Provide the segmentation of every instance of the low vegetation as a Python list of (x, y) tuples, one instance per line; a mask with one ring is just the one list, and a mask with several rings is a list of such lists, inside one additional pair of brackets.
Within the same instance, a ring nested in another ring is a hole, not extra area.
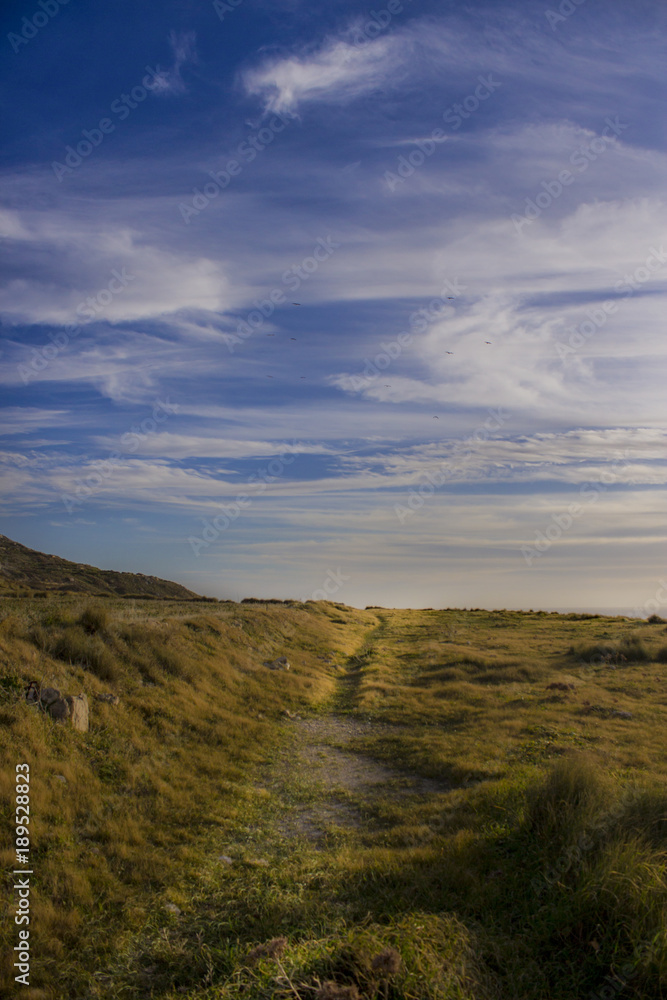
[[(242, 997), (334, 1000), (586, 1000), (595, 996), (667, 998), (666, 863), (667, 813), (665, 630), (660, 623), (534, 612), (358, 610), (326, 602), (186, 602), (51, 598), (2, 600), (0, 615), (0, 728), (3, 829), (12, 831), (15, 763), (30, 764), (31, 910), (32, 983), (19, 994), (29, 1000), (235, 1000)], [(345, 748), (398, 772), (433, 781), (435, 790), (405, 797), (391, 783), (373, 793), (318, 783), (296, 763), (304, 732), (294, 714), (306, 719), (332, 716), (369, 723)], [(30, 681), (89, 696), (91, 731), (78, 734), (25, 702), (24, 691)], [(321, 839), (286, 835), (285, 821), (319, 802), (330, 805), (331, 820)], [(13, 995), (15, 924), (4, 922), (0, 988)], [(262, 663), (287, 655), (291, 670), (268, 670)], [(9, 837), (2, 852), (6, 873), (15, 866)], [(108, 691), (120, 697), (118, 706), (95, 699)]]

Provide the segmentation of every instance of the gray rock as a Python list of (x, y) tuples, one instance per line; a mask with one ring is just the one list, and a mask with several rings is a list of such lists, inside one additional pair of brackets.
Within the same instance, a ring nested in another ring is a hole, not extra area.
[(114, 706), (119, 704), (120, 700), (118, 696), (110, 692), (105, 693), (99, 693), (95, 695), (95, 699), (100, 702), (107, 703)]
[(50, 705), (62, 698), (60, 690), (51, 687), (41, 688), (39, 699), (41, 706), (46, 709)]
[(588, 705), (584, 703), (585, 706), (583, 710), (588, 714), (594, 713), (603, 717), (604, 718), (613, 718), (632, 719), (633, 717), (632, 713), (622, 710), (596, 705)]
[(290, 670), (290, 663), (286, 657), (282, 656), (272, 661), (264, 661), (263, 665), (273, 670)]
[(47, 714), (55, 721), (60, 722), (64, 722), (68, 720), (70, 715), (70, 706), (68, 702), (65, 698), (59, 698), (51, 702), (50, 702), (46, 708)]

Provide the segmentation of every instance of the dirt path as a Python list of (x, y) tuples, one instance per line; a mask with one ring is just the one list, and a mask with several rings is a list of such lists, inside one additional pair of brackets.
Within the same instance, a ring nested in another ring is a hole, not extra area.
[(448, 785), (378, 761), (362, 751), (357, 741), (370, 736), (388, 736), (401, 731), (401, 727), (364, 719), (353, 714), (358, 702), (358, 689), (375, 640), (385, 632), (384, 623), (365, 636), (356, 653), (348, 657), (346, 669), (337, 676), (337, 689), (330, 703), (330, 714), (286, 720), (286, 744), (278, 759), (274, 761), (261, 784), (271, 793), (276, 811), (276, 828), (279, 836), (291, 839), (304, 839), (317, 847), (323, 847), (328, 834), (342, 831), (371, 832), (387, 825), (387, 806), (392, 803), (407, 806), (412, 802), (416, 805), (427, 797), (440, 796), (444, 799), (451, 789)]
[(369, 824), (368, 808), (380, 800), (399, 799), (445, 792), (445, 785), (392, 768), (349, 748), (350, 742), (356, 738), (387, 731), (393, 728), (342, 716), (332, 715), (294, 721), (294, 740), (289, 767), (293, 776), (300, 776), (296, 792), (279, 825), (284, 836), (301, 836), (313, 842), (320, 842), (336, 828), (358, 829)]

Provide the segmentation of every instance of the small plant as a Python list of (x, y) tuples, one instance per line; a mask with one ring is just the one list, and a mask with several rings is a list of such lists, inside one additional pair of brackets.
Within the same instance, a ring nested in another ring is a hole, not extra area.
[(287, 944), (287, 939), (284, 937), (276, 937), (265, 943), (255, 946), (249, 953), (246, 960), (249, 966), (255, 966), (262, 958), (275, 959), (279, 959), (284, 954)]
[(355, 985), (343, 986), (331, 981), (325, 981), (318, 989), (316, 995), (317, 1000), (360, 1000), (359, 994)]

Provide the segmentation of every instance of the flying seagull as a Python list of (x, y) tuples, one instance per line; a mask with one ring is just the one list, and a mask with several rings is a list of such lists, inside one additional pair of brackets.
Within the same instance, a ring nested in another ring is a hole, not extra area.
[(446, 351), (445, 353), (449, 355), (451, 355), (454, 353), (450, 351)]
[(292, 302), (292, 305), (296, 306), (300, 306), (302, 304), (297, 302)]
[(485, 343), (491, 345), (492, 343), (493, 342), (485, 341)]
[(292, 341), (296, 341), (297, 339), (298, 338), (291, 337), (290, 340)]

